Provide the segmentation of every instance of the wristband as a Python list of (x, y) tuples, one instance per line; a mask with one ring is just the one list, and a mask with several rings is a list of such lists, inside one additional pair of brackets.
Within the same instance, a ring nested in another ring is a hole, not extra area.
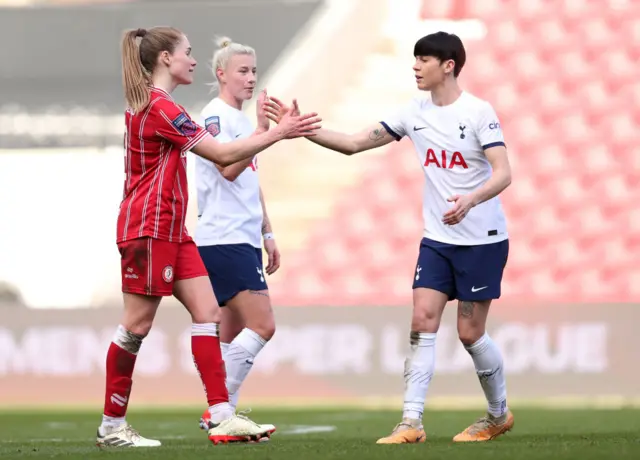
[(263, 234), (263, 239), (266, 240), (274, 239), (274, 234), (270, 232), (268, 233)]

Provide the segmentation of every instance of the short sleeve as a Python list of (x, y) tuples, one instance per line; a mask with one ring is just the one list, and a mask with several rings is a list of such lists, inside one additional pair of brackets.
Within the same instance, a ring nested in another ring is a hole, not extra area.
[(233, 136), (230, 134), (229, 125), (230, 120), (223, 119), (223, 115), (217, 111), (206, 109), (202, 111), (201, 116), (205, 128), (218, 142), (225, 143), (233, 140)]
[(478, 113), (476, 131), (478, 139), (483, 150), (498, 146), (505, 146), (505, 143), (501, 127), (500, 122), (494, 109), (489, 103), (485, 103), (481, 107)]
[(406, 130), (407, 122), (411, 115), (411, 106), (407, 106), (402, 108), (401, 108), (394, 113), (384, 118), (380, 123), (390, 135), (394, 137), (399, 142), (407, 133), (407, 128)]
[(208, 134), (207, 131), (193, 121), (189, 116), (184, 109), (167, 99), (160, 99), (154, 104), (153, 111), (156, 115), (156, 131), (158, 135), (170, 142), (184, 152), (190, 150), (198, 144)]

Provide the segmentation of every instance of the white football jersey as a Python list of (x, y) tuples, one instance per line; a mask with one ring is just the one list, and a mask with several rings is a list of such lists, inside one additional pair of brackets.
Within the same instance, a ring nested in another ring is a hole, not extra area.
[(494, 110), (489, 103), (464, 91), (455, 102), (446, 106), (436, 106), (429, 98), (416, 98), (394, 116), (389, 117), (381, 122), (387, 131), (398, 140), (409, 135), (424, 171), (426, 181), (423, 194), (424, 237), (444, 243), (459, 245), (477, 245), (498, 242), (508, 238), (505, 216), (498, 196), (474, 207), (460, 223), (450, 226), (442, 223), (442, 216), (454, 205), (446, 200), (451, 196), (468, 194), (478, 189), (491, 177), (492, 169), (483, 151), (493, 146), (505, 145), (500, 123)]
[[(247, 243), (257, 248), (262, 248), (262, 233), (263, 213), (260, 197), (260, 189), (257, 168), (257, 158), (232, 182), (224, 178), (214, 163), (196, 155), (195, 164), (198, 211), (198, 222), (195, 233), (195, 241), (198, 246)], [(234, 140), (249, 137), (255, 130), (248, 117), (241, 111), (230, 106), (218, 98), (214, 98), (201, 112), (201, 124), (220, 142), (230, 142)]]

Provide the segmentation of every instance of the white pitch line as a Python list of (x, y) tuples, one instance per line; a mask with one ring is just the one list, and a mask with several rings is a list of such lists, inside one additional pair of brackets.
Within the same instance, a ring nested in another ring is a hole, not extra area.
[(297, 435), (315, 433), (323, 433), (335, 431), (337, 428), (336, 426), (328, 425), (292, 425), (287, 427), (287, 429), (275, 431), (277, 434), (288, 435)]
[(59, 442), (68, 442), (85, 441), (81, 439), (74, 440), (70, 439), (56, 438), (33, 438), (35, 439), (15, 440), (0, 440), (0, 445), (5, 444), (23, 444), (27, 445), (31, 443), (38, 443)]
[(60, 422), (54, 421), (52, 422), (48, 422), (44, 424), (45, 428), (52, 429), (77, 429), (78, 427), (79, 426), (75, 423), (67, 422)]

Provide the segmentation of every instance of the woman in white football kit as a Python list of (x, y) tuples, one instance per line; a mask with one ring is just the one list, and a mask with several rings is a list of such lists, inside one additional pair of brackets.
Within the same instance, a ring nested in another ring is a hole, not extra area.
[[(227, 386), (231, 403), (236, 409), (240, 386), (247, 376), (257, 355), (274, 334), (275, 324), (265, 277), (279, 269), (280, 257), (272, 232), (259, 182), (257, 156), (226, 167), (220, 167), (209, 161), (196, 159), (196, 177), (199, 219), (195, 235), (195, 240), (209, 275), (219, 305), (223, 307), (220, 328), (221, 345), (227, 373)], [(206, 129), (220, 142), (228, 142), (269, 130), (269, 122), (261, 108), (266, 97), (266, 91), (261, 92), (258, 99), (258, 127), (255, 131), (251, 122), (242, 111), (243, 102), (253, 97), (256, 83), (256, 57), (254, 49), (222, 38), (213, 58), (213, 70), (219, 86), (219, 96), (213, 99), (202, 111), (201, 115)], [(269, 259), (265, 269), (262, 260), (262, 239)], [(206, 410), (200, 425), (206, 427), (208, 414)]]
[[(413, 285), (413, 311), (410, 339), (410, 351), (405, 362), (405, 389), (403, 418), (390, 435), (377, 441), (382, 444), (413, 443), (424, 442), (426, 437), (422, 419), (427, 390), (434, 371), (436, 336), (446, 302), (458, 299), (457, 327), (460, 339), (472, 358), (488, 404), (487, 414), (453, 438), (457, 442), (490, 440), (512, 429), (514, 421), (506, 401), (506, 384), (501, 352), (485, 331), (491, 301), (500, 297), (500, 285), (508, 254), (508, 238), (504, 213), (498, 195), (511, 183), (511, 172), (501, 128), (495, 112), (490, 104), (460, 89), (457, 78), (466, 60), (464, 46), (457, 36), (439, 31), (417, 40), (414, 49), (415, 62), (414, 69), (418, 89), (430, 92), (430, 97), (416, 98), (394, 115), (359, 133), (351, 135), (322, 129), (308, 139), (324, 147), (349, 155), (385, 145), (407, 135), (412, 141), (426, 178), (423, 197), (424, 236), (420, 245)], [(298, 111), (296, 102), (290, 109), (273, 98), (267, 109), (269, 118), (277, 122), (287, 110)]]

